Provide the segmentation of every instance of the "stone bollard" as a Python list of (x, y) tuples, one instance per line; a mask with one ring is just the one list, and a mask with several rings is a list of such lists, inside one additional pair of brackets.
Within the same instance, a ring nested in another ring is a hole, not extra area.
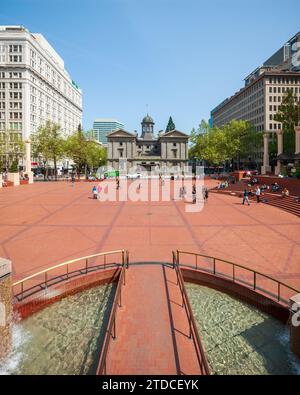
[(299, 357), (300, 359), (300, 294), (298, 294), (290, 298), (290, 310), (291, 314), (290, 321), (290, 336), (291, 348), (295, 355)]
[(32, 173), (31, 171), (27, 173), (28, 177), (29, 184), (33, 184), (34, 180), (34, 176), (33, 171)]
[(0, 257), (0, 360), (9, 354), (11, 350), (12, 342), (12, 318), (13, 314), (12, 297), (12, 290), (11, 261)]

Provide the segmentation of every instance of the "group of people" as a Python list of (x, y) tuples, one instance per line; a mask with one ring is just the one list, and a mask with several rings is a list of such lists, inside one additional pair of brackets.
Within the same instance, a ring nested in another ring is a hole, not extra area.
[(227, 180), (224, 182), (219, 183), (218, 188), (219, 189), (227, 189), (229, 186), (229, 184)]
[[(202, 198), (205, 203), (207, 201), (209, 196), (209, 192), (207, 187), (203, 186), (202, 189)], [(193, 204), (196, 204), (197, 202), (197, 189), (195, 184), (194, 183), (192, 190), (192, 200)]]
[(260, 186), (258, 184), (254, 192), (251, 190), (249, 190), (245, 189), (243, 195), (243, 200), (242, 204), (245, 205), (243, 204), (247, 203), (249, 207), (250, 206), (250, 202), (249, 197), (253, 195), (257, 198), (256, 199), (257, 203), (260, 203), (262, 194), (263, 192)]
[[(242, 204), (244, 205), (246, 203), (250, 206), (250, 202), (249, 197), (254, 195), (256, 198), (257, 203), (260, 203), (262, 194), (265, 190), (269, 190), (270, 188), (269, 186), (263, 185), (261, 186), (257, 185), (254, 192), (250, 189), (250, 190), (245, 189), (243, 195), (243, 200)], [(283, 198), (291, 196), (289, 190), (285, 187), (282, 191), (281, 195), (282, 197)], [(280, 189), (279, 185), (277, 189), (277, 183), (271, 184), (271, 188), (272, 192), (276, 192)]]

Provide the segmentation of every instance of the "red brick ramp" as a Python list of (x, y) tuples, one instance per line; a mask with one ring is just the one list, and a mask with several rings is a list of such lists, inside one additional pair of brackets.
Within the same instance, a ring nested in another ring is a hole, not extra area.
[(116, 320), (116, 338), (111, 341), (107, 357), (106, 375), (170, 375), (189, 374), (200, 375), (200, 369), (193, 340), (189, 338), (189, 323), (182, 301), (180, 289), (177, 283), (176, 271), (171, 266), (160, 264), (131, 265), (126, 273), (126, 284), (122, 292), (122, 306), (118, 312)]

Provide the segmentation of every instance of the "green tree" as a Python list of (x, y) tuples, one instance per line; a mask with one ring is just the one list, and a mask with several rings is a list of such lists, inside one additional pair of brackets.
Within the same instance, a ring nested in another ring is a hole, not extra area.
[(240, 120), (233, 120), (227, 124), (222, 127), (226, 137), (226, 156), (231, 160), (236, 159), (238, 171), (240, 168), (240, 163), (242, 158), (244, 163), (248, 160), (249, 156), (251, 157), (262, 145), (262, 133), (256, 131), (252, 125), (248, 121)]
[(81, 128), (79, 124), (78, 130), (72, 135), (67, 138), (66, 145), (66, 150), (67, 156), (71, 158), (75, 165), (78, 178), (83, 171), (87, 177), (88, 170), (93, 171), (102, 165), (106, 162), (106, 150), (96, 141), (95, 141), (93, 132), (91, 131), (85, 133)]
[(200, 159), (205, 161), (211, 165), (218, 166), (224, 163), (228, 159), (226, 145), (226, 136), (223, 129), (216, 128), (208, 128), (205, 133), (201, 133), (200, 127), (194, 137), (194, 141), (193, 145), (190, 149), (189, 155), (191, 159), (192, 158)]
[(18, 166), (19, 160), (24, 154), (24, 144), (22, 140), (22, 136), (21, 133), (14, 131), (10, 130), (8, 131), (0, 132), (0, 161), (2, 169), (10, 170), (13, 163), (18, 163), (16, 167), (14, 164), (14, 169), (18, 170)]
[(176, 129), (174, 128), (176, 128), (171, 116), (170, 117), (166, 128), (166, 132), (168, 132), (174, 130)]
[(288, 89), (284, 96), (281, 104), (278, 108), (278, 112), (274, 116), (274, 121), (282, 123), (283, 137), (283, 142), (284, 152), (288, 154), (294, 154), (295, 150), (295, 134), (294, 127), (299, 124), (300, 118), (300, 104), (296, 96), (291, 89)]
[(220, 128), (215, 127), (211, 128), (208, 123), (203, 120), (196, 131), (192, 129), (191, 138), (191, 146), (189, 154), (191, 158), (201, 159), (206, 161), (212, 165), (220, 165), (235, 159), (239, 169), (240, 165), (240, 159), (243, 158), (248, 160), (249, 154), (258, 150), (262, 143), (262, 134), (255, 131), (249, 122), (238, 120), (234, 120)]
[(55, 180), (57, 180), (57, 164), (58, 160), (64, 156), (65, 150), (65, 141), (62, 135), (59, 125), (51, 122), (52, 121), (47, 121), (45, 125), (38, 128), (37, 132), (31, 135), (31, 138), (34, 156), (37, 157), (41, 156), (43, 160), (44, 164), (44, 177), (46, 178), (48, 174), (48, 169), (49, 161), (53, 161), (54, 169)]

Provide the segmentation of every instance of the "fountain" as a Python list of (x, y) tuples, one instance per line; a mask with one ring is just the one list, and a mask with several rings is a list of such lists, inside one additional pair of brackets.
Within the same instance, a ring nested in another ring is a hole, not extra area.
[(13, 313), (12, 298), (12, 286), (11, 267), (11, 263), (8, 259), (0, 258), (0, 360), (7, 356), (10, 353), (12, 344), (12, 317)]

